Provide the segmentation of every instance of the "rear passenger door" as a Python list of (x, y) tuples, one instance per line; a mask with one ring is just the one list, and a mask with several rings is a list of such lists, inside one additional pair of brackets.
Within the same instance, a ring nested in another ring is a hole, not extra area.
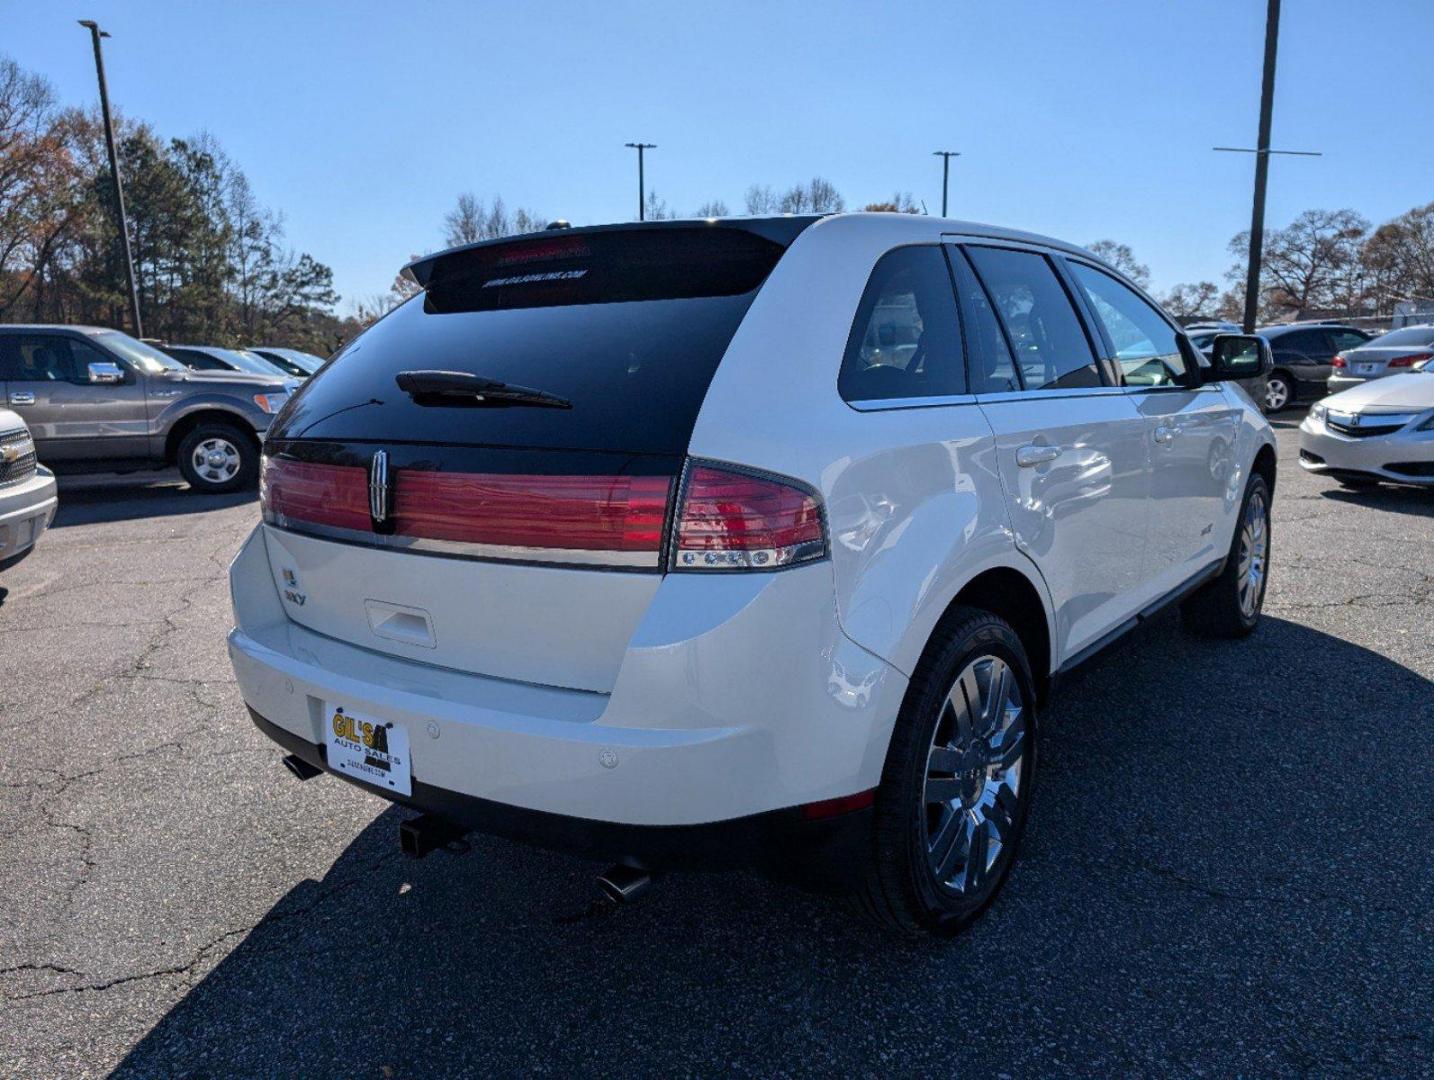
[(1168, 319), (1135, 291), (1098, 267), (1070, 258), (1065, 263), (1103, 343), (1103, 355), (1112, 362), (1130, 399), (1145, 420), (1151, 466), (1150, 516), (1142, 590), (1147, 603), (1165, 595), (1224, 555), (1230, 541), (1234, 503), (1239, 494), (1234, 449), (1240, 411), (1219, 384), (1201, 385), (1198, 372), (1190, 370), (1177, 342), (1178, 332)]
[(1292, 331), (1274, 338), (1271, 343), (1276, 365), (1289, 371), (1297, 384), (1292, 388), (1299, 398), (1323, 395), (1327, 381), (1332, 372), (1332, 361), (1335, 350), (1327, 332), (1319, 327)]
[(1144, 417), (1101, 364), (1060, 269), (1047, 252), (1032, 248), (975, 241), (953, 246), (950, 252), (967, 331), (969, 373), (976, 399), (993, 429), (1010, 522), (1017, 546), (1035, 562), (1045, 580), (1055, 607), (1057, 663), (1096, 643), (1137, 611), (1146, 541), (1149, 483)]

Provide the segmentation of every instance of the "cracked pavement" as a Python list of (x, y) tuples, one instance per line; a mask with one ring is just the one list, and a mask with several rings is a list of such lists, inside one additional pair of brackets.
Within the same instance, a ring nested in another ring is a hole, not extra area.
[(1068, 680), (1047, 719), (1038, 791), (1022, 861), (986, 919), (951, 943), (910, 943), (877, 936), (839, 905), (738, 873), (665, 877), (633, 908), (592, 915), (591, 863), (478, 837), (470, 854), (406, 862), (397, 853), (399, 810), (331, 778), (296, 784), (244, 714), (224, 653), (229, 616), (225, 567), (257, 515), (252, 499), (190, 497), (171, 476), (65, 481), (59, 521), (34, 555), (0, 577), (0, 1076), (427, 1076), (485, 1073), (932, 1073), (1008, 1077), (1052, 1074), (1434, 1075), (1434, 767), (1434, 492), (1349, 493), (1298, 470), (1293, 419), (1282, 421), (1271, 582), (1263, 627), (1246, 643), (1193, 642), (1167, 613)]

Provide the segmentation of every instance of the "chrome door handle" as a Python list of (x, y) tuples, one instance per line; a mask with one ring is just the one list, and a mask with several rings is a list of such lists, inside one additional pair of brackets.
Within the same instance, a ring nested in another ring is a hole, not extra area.
[(35, 397), (33, 392), (21, 392), (17, 391), (9, 394), (9, 404), (13, 406), (18, 406), (33, 405), (35, 402)]
[(1174, 440), (1179, 433), (1179, 429), (1167, 427), (1162, 425), (1157, 427), (1153, 433), (1153, 437), (1156, 442), (1160, 444), (1168, 444), (1174, 441)]
[(1017, 465), (1021, 467), (1032, 467), (1055, 460), (1061, 455), (1061, 448), (1056, 446), (1031, 444), (1018, 448), (1015, 456)]

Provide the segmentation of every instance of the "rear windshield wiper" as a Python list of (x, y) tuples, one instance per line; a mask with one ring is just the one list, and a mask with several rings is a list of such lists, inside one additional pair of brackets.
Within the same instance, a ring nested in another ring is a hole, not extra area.
[(549, 392), (463, 372), (432, 370), (400, 371), (395, 378), (397, 385), (419, 405), (516, 405), (568, 409), (573, 407), (569, 400)]

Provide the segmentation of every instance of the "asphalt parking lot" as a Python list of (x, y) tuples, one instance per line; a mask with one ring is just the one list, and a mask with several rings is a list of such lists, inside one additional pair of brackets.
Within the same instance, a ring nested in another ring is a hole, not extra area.
[(1271, 584), (1262, 628), (1246, 643), (1193, 642), (1167, 614), (1067, 682), (1048, 718), (1042, 774), (1024, 855), (1001, 899), (975, 928), (952, 942), (912, 944), (880, 936), (833, 903), (738, 873), (666, 877), (637, 906), (593, 916), (592, 864), (479, 837), (470, 854), (404, 861), (396, 840), (401, 811), (329, 777), (299, 785), (246, 718), (226, 661), (227, 563), (257, 515), (252, 498), (194, 498), (165, 476), (64, 483), (58, 522), (34, 555), (0, 579), (0, 1076), (429, 1076), (496, 1073), (671, 1074), (1217, 1075), (1434, 1073), (1434, 491), (1347, 492), (1296, 467), (1294, 421), (1282, 421)]

